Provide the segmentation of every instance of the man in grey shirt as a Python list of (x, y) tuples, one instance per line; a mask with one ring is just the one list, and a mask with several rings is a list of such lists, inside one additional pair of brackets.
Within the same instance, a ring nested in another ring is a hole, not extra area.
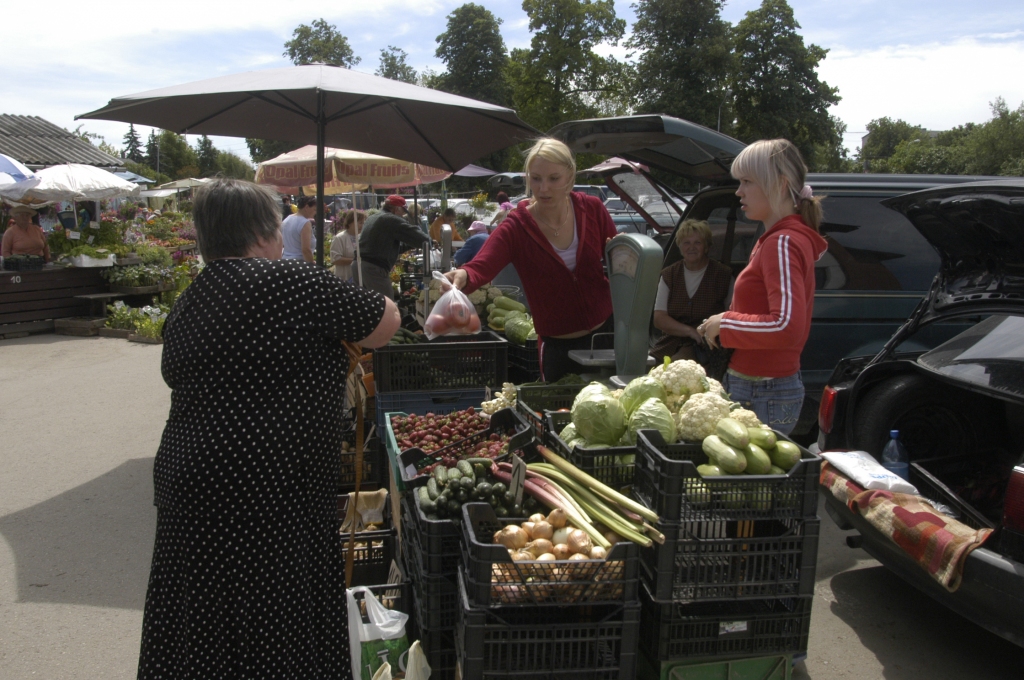
[(427, 243), (430, 239), (423, 231), (408, 222), (403, 215), (407, 214), (405, 198), (397, 195), (391, 195), (386, 198), (380, 212), (367, 219), (359, 239), (359, 245), (362, 262), (363, 287), (373, 290), (394, 300), (394, 294), (390, 273), (402, 251)]

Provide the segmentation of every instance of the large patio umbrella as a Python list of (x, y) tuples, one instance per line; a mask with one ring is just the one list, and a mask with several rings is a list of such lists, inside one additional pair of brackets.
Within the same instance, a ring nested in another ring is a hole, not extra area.
[(112, 173), (97, 167), (80, 164), (63, 164), (39, 170), (31, 177), (16, 183), (0, 187), (0, 197), (24, 204), (36, 204), (54, 201), (96, 201), (135, 194), (139, 189), (138, 185), (118, 178)]
[(115, 98), (104, 108), (76, 117), (142, 124), (183, 133), (260, 138), (318, 145), (317, 262), (323, 263), (323, 149), (328, 146), (378, 154), (454, 171), (479, 157), (540, 134), (510, 109), (335, 66), (317, 64), (234, 74)]

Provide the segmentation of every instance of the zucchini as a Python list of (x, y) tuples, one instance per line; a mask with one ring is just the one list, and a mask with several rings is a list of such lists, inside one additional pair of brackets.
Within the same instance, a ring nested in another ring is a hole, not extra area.
[(438, 485), (435, 477), (431, 476), (428, 480), (426, 487), (430, 499), (435, 500), (440, 494), (440, 489)]
[(457, 468), (461, 473), (464, 477), (468, 477), (471, 481), (475, 481), (475, 473), (473, 469), (472, 464), (467, 460), (460, 460), (457, 464)]
[(462, 477), (462, 473), (460, 472), (458, 468), (449, 468), (447, 471), (447, 479), (449, 483), (457, 481)]
[(770, 430), (762, 428), (747, 428), (749, 442), (755, 444), (767, 452), (769, 450), (775, 447), (777, 439), (774, 433)]
[(465, 490), (471, 490), (475, 488), (475, 479), (471, 476), (463, 476), (459, 481), (460, 487)]
[(801, 453), (799, 447), (791, 442), (783, 440), (778, 440), (774, 449), (770, 454), (771, 463), (786, 471), (795, 466), (801, 460)]
[(725, 442), (717, 435), (710, 435), (702, 441), (702, 449), (726, 475), (737, 475), (743, 473), (747, 464), (746, 458), (736, 449)]
[(439, 488), (445, 487), (447, 483), (447, 472), (446, 468), (442, 465), (438, 464), (433, 471), (433, 475), (437, 482)]
[(706, 464), (697, 466), (697, 472), (702, 476), (722, 476), (723, 474), (722, 470), (717, 465), (711, 464)]
[(430, 499), (427, 488), (424, 486), (418, 487), (418, 501), (420, 509), (426, 514), (429, 513), (434, 513), (436, 510), (436, 503)]
[(722, 418), (717, 422), (715, 433), (724, 441), (729, 445), (741, 451), (746, 448), (750, 441), (747, 428), (736, 420), (729, 418)]
[(503, 309), (513, 311), (526, 312), (526, 307), (522, 304), (506, 296), (502, 296), (495, 299), (494, 303), (497, 309)]
[(754, 475), (763, 475), (770, 474), (770, 469), (772, 464), (768, 455), (762, 448), (755, 444), (751, 443), (741, 451), (746, 459), (746, 473)]

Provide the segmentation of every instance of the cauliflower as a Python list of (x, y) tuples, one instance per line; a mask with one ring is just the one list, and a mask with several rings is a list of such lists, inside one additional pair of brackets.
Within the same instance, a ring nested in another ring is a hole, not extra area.
[(656, 376), (662, 383), (669, 394), (692, 395), (705, 392), (702, 380), (706, 380), (706, 374), (704, 368), (696, 362), (691, 360), (682, 360), (673, 362), (664, 368), (660, 376)]
[(428, 293), (427, 289), (422, 289), (419, 293), (418, 300), (421, 302), (427, 299)]
[(611, 396), (617, 399), (621, 400), (622, 395), (624, 390), (622, 389), (619, 389), (611, 391)]
[(687, 395), (668, 395), (665, 404), (673, 414), (677, 413), (687, 399)]
[(763, 426), (753, 411), (743, 408), (738, 408), (730, 412), (729, 417), (739, 422), (746, 427), (751, 428), (759, 428)]
[(515, 407), (517, 400), (517, 391), (514, 383), (503, 383), (502, 391), (497, 394), (494, 399), (482, 403), (481, 408), (485, 414), (490, 415), (504, 408), (510, 408)]
[(725, 390), (723, 386), (719, 381), (709, 377), (710, 378), (706, 378), (707, 386), (706, 392), (716, 394), (726, 399), (729, 399), (729, 395)]
[(714, 434), (716, 426), (719, 420), (730, 415), (730, 402), (715, 394), (709, 393), (698, 393), (690, 396), (678, 411), (677, 418), (678, 438), (685, 441), (701, 441), (709, 435)]
[(467, 295), (469, 299), (474, 305), (481, 305), (487, 301), (487, 293), (484, 291), (479, 289)]
[(431, 289), (429, 292), (429, 298), (430, 302), (437, 302), (441, 296), (441, 290)]
[(497, 298), (502, 296), (503, 294), (499, 288), (492, 287), (487, 290), (487, 296), (489, 300), (493, 300)]
[(429, 289), (432, 291), (436, 290), (440, 292), (442, 284), (440, 280), (435, 278), (430, 281), (429, 285)]

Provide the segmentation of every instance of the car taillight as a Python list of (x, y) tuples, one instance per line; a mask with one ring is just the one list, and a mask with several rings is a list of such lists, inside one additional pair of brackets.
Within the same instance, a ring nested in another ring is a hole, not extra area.
[(1024, 466), (1016, 466), (1011, 474), (1007, 487), (1004, 506), (1003, 527), (1019, 532), (1024, 532)]
[(819, 407), (818, 421), (819, 429), (826, 434), (831, 432), (833, 424), (833, 420), (835, 412), (835, 402), (838, 391), (832, 387), (826, 386), (823, 391)]

